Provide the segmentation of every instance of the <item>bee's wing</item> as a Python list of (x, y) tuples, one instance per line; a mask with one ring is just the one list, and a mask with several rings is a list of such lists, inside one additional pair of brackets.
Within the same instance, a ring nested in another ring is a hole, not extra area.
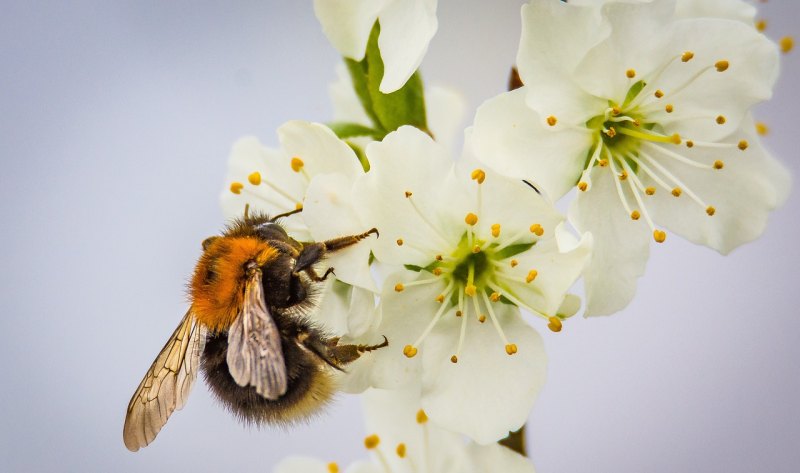
[(270, 400), (275, 400), (285, 394), (287, 389), (287, 376), (279, 330), (268, 310), (264, 301), (261, 272), (257, 271), (248, 279), (242, 310), (229, 329), (228, 340), (227, 361), (230, 373), (239, 386), (254, 386), (260, 395)]
[(123, 433), (124, 443), (129, 450), (136, 451), (152, 442), (171, 414), (184, 406), (196, 377), (200, 359), (206, 340), (206, 329), (195, 321), (190, 309), (184, 317), (153, 363), (135, 392), (128, 406)]

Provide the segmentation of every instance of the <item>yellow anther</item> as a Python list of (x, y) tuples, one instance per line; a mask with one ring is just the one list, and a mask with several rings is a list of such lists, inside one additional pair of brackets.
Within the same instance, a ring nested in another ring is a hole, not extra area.
[(401, 238), (398, 238), (396, 241), (397, 246), (403, 246), (404, 242), (405, 241)]
[(724, 162), (720, 160), (716, 160), (713, 164), (714, 169), (721, 170), (719, 169), (723, 169), (724, 165)]
[(437, 261), (441, 261), (443, 260), (443, 256), (441, 254), (437, 254), (435, 257), (435, 258)]
[(471, 226), (475, 225), (477, 223), (478, 219), (477, 215), (473, 213), (468, 213), (465, 218), (465, 223), (466, 223)]
[(295, 204), (295, 210), (302, 210), (303, 208), (303, 204), (299, 202)]
[(580, 183), (579, 181), (578, 187), (581, 191), (585, 192), (588, 188), (588, 184), (585, 182), (581, 181)]
[(561, 319), (557, 317), (553, 316), (549, 317), (548, 321), (548, 325), (547, 325), (550, 330), (554, 332), (560, 332), (562, 329), (563, 325)]
[(653, 234), (655, 241), (659, 243), (663, 243), (666, 239), (666, 234), (664, 231), (658, 230), (654, 230)]
[(616, 116), (620, 115), (622, 111), (619, 107), (615, 106), (613, 107), (612, 108), (612, 115)]
[(546, 120), (547, 124), (552, 127), (556, 125), (558, 120), (557, 119), (556, 117), (551, 115), (552, 116), (548, 116)]
[(671, 194), (676, 197), (680, 197), (682, 194), (682, 190), (680, 187), (676, 187), (672, 189)]
[(451, 363), (455, 363), (454, 364), (458, 362), (458, 359), (456, 355), (452, 355), (450, 359)]
[(676, 133), (671, 136), (671, 140), (674, 144), (678, 145), (682, 143), (682, 139), (680, 135), (677, 133)]
[(255, 186), (260, 185), (261, 181), (261, 177), (260, 173), (256, 171), (252, 173), (248, 176), (248, 180), (251, 184)]
[(779, 41), (780, 48), (783, 53), (787, 53), (791, 51), (792, 50), (794, 45), (793, 38), (789, 36), (782, 37)]
[(500, 236), (501, 226), (501, 225), (496, 223), (491, 226), (491, 232), (492, 236), (496, 238)]
[(612, 126), (613, 127), (609, 127), (609, 129), (605, 131), (605, 134), (610, 138), (614, 138), (617, 134), (617, 133), (614, 127)]
[(641, 216), (639, 211), (637, 210), (633, 210), (630, 215), (631, 219), (637, 221), (635, 220), (639, 220)]
[(463, 313), (461, 310), (457, 310), (455, 313), (456, 317), (460, 317), (464, 314)]
[(743, 151), (747, 149), (749, 146), (749, 144), (747, 140), (741, 140), (737, 145), (739, 149)]
[(662, 90), (658, 89), (659, 90), (656, 90), (654, 94), (656, 98), (661, 98), (664, 96), (664, 92)]
[(405, 191), (404, 194), (406, 198), (410, 198), (413, 194), (413, 193), (409, 191)]
[(402, 283), (398, 283), (394, 286), (394, 290), (397, 292), (402, 292), (405, 288), (403, 284)]
[(598, 162), (598, 163), (600, 167), (604, 167), (608, 166), (608, 160), (606, 159), (600, 159)]
[(432, 272), (435, 276), (440, 276), (442, 273), (442, 269), (438, 267), (437, 267), (433, 269)]
[(423, 424), (427, 422), (428, 421), (428, 417), (425, 412), (425, 411), (421, 409), (417, 412), (416, 417), (416, 422), (419, 424)]
[(538, 271), (537, 271), (534, 269), (533, 269), (529, 271), (526, 277), (526, 283), (529, 283), (533, 281), (538, 275)]
[(650, 196), (654, 195), (656, 191), (656, 188), (654, 187), (648, 187), (645, 189), (645, 193)]
[(293, 171), (295, 172), (299, 172), (303, 168), (304, 164), (303, 160), (298, 157), (293, 157), (290, 164)]
[(329, 463), (328, 462), (327, 469), (328, 473), (339, 473), (339, 467), (337, 463), (333, 462)]
[(491, 301), (496, 302), (497, 302), (500, 300), (501, 296), (498, 292), (493, 292), (490, 297)]
[(706, 208), (706, 212), (708, 216), (712, 216), (715, 215), (716, 211), (715, 207), (711, 206), (709, 206)]
[(694, 146), (694, 142), (691, 140), (687, 140), (685, 144), (686, 144), (687, 148), (692, 148)]
[(760, 19), (762, 20), (758, 20), (755, 24), (756, 28), (759, 32), (761, 32), (765, 31), (767, 27), (767, 23), (766, 20)]
[(684, 63), (689, 61), (694, 57), (694, 53), (691, 51), (687, 51), (682, 54), (681, 59)]
[(517, 260), (516, 259), (512, 259), (510, 262), (510, 265), (512, 268), (517, 266), (519, 264)]
[(533, 233), (538, 236), (540, 237), (544, 234), (544, 230), (542, 226), (540, 224), (536, 223), (531, 225), (529, 229), (531, 233)]
[(762, 122), (758, 122), (755, 126), (758, 134), (763, 136), (768, 134), (769, 133), (769, 129), (767, 125), (766, 124)]
[(486, 320), (486, 316), (482, 314), (481, 314), (478, 319), (480, 323), (484, 323)]
[(486, 176), (485, 172), (481, 169), (476, 169), (472, 171), (471, 175), (471, 179), (477, 181), (481, 185), (484, 181)]
[(634, 78), (636, 75), (636, 71), (633, 69), (628, 69), (626, 72), (626, 77), (628, 77), (630, 79)]
[(508, 355), (512, 355), (516, 353), (517, 353), (518, 349), (516, 345), (512, 343), (510, 344), (505, 345), (505, 350)]
[(623, 170), (618, 176), (620, 180), (620, 181), (624, 181), (628, 178), (628, 174), (627, 171)]
[(405, 458), (407, 449), (405, 444), (403, 443), (399, 443), (396, 448), (396, 454), (401, 458)]
[(472, 253), (476, 254), (481, 252), (481, 246), (476, 244), (477, 245), (474, 245), (472, 249)]
[(465, 287), (465, 294), (469, 296), (475, 296), (475, 295), (477, 291), (477, 287), (472, 284), (470, 284)]
[(668, 113), (672, 113), (674, 110), (674, 106), (671, 104), (667, 104), (665, 107), (665, 111)]
[(239, 182), (232, 182), (230, 186), (230, 191), (235, 194), (240, 194), (242, 189), (245, 188), (243, 184)]
[(443, 294), (441, 294), (437, 296), (435, 300), (439, 303), (443, 303), (445, 298)]
[(720, 125), (722, 125), (726, 123), (726, 117), (722, 115), (720, 115), (716, 117), (716, 123)]
[(727, 70), (729, 67), (729, 62), (726, 60), (720, 60), (715, 63), (716, 70), (719, 72), (723, 72)]
[(374, 434), (373, 435), (367, 436), (364, 440), (364, 444), (367, 449), (372, 449), (376, 448), (379, 444), (380, 443), (380, 439), (378, 435)]
[(403, 349), (403, 353), (407, 358), (411, 358), (415, 356), (418, 352), (418, 349), (414, 347), (411, 345), (406, 345)]

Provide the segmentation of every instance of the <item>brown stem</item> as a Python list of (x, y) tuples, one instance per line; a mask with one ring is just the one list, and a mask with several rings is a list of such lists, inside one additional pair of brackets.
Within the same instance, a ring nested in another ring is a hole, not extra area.
[(508, 436), (498, 441), (499, 444), (504, 446), (524, 456), (527, 456), (526, 450), (525, 439), (525, 424), (520, 429), (514, 432), (510, 432)]

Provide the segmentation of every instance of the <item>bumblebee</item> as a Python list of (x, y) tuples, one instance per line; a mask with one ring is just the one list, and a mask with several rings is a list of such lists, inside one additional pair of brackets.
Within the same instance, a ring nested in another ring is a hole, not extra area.
[(244, 217), (233, 222), (221, 235), (208, 238), (202, 243), (203, 253), (196, 266), (189, 288), (190, 308), (149, 369), (130, 400), (123, 429), (124, 443), (129, 450), (136, 451), (152, 442), (171, 414), (184, 406), (199, 369), (203, 371), (207, 383), (215, 397), (240, 420), (254, 424), (288, 424), (307, 417), (331, 399), (335, 389), (330, 369), (341, 370), (366, 352), (387, 346), (388, 340), (376, 345), (339, 344), (339, 339), (328, 337), (304, 316), (314, 305), (314, 287), (334, 272), (330, 267), (320, 276), (313, 267), (327, 254), (353, 245), (378, 231), (374, 228), (361, 234), (342, 237), (323, 242), (300, 243), (291, 238), (277, 220), (299, 211), (288, 212), (272, 218), (262, 215), (249, 216), (246, 209)]

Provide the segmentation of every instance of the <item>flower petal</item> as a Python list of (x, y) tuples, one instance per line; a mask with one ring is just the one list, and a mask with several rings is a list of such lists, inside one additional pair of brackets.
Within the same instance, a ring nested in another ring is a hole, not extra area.
[[(327, 127), (321, 124), (297, 120), (287, 122), (278, 129), (279, 140), (283, 148), (289, 156), (300, 158), (303, 163), (302, 169), (293, 172), (305, 176), (307, 180), (317, 174), (338, 172), (353, 178), (363, 173), (362, 168), (353, 150), (341, 140)], [(286, 165), (289, 169), (293, 169), (291, 163), (287, 161)]]
[(525, 102), (528, 87), (523, 87), (514, 91), (502, 94), (483, 103), (478, 109), (474, 124), (468, 136), (468, 141), (479, 160), (497, 172), (510, 177), (530, 180), (553, 200), (558, 199), (574, 187), (582, 171), (587, 149), (591, 146), (591, 132), (581, 128), (555, 125), (556, 130), (546, 130), (543, 119), (527, 106)]
[(384, 75), (379, 88), (380, 92), (387, 94), (400, 89), (419, 66), (438, 27), (438, 21), (436, 17), (437, 0), (405, 0), (391, 2), (380, 14), (380, 25), (381, 29), (378, 42), (384, 65)]
[(535, 473), (535, 469), (531, 461), (523, 456), (508, 448), (497, 444), (484, 446), (475, 444), (468, 444), (467, 449), (469, 457), (469, 462), (473, 467), (474, 473), (492, 473), (496, 472), (511, 473)]
[(373, 26), (379, 14), (392, 0), (314, 0), (314, 8), (316, 16), (322, 26), (324, 32), (328, 39), (341, 54), (358, 61), (362, 60), (365, 54), (368, 39)]
[(336, 65), (336, 71), (337, 79), (329, 85), (328, 90), (333, 107), (333, 122), (345, 122), (362, 124), (370, 126), (371, 122), (362, 105), (355, 93), (351, 78), (347, 69), (343, 62)]
[(440, 143), (447, 149), (453, 151), (457, 143), (461, 137), (462, 123), (465, 117), (467, 103), (465, 97), (456, 90), (439, 86), (433, 86), (426, 89), (426, 110), (428, 126), (436, 141)]
[(718, 18), (725, 18), (740, 21), (752, 27), (757, 10), (755, 6), (744, 1), (738, 0), (677, 0), (675, 15), (679, 18), (699, 18), (703, 17)]
[(526, 421), (535, 400), (545, 380), (546, 358), (541, 337), (523, 320), (515, 307), (497, 303), (496, 314), (510, 341), (518, 346), (518, 352), (512, 356), (507, 355), (502, 341), (490, 323), (480, 324), (473, 318), (468, 321), (463, 349), (456, 364), (450, 361), (458, 342), (460, 319), (452, 316), (436, 325), (421, 351), (424, 366), (422, 400), (423, 407), (434, 422), (448, 429), (465, 434), (482, 444), (494, 442), (506, 436), (508, 432), (519, 429)]

